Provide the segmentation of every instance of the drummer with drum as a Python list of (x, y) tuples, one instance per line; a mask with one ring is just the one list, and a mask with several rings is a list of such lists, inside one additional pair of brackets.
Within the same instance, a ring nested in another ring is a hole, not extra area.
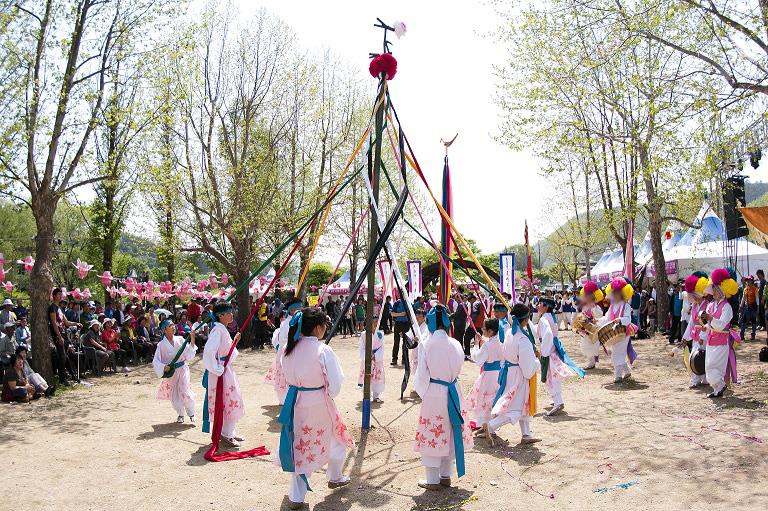
[(707, 384), (705, 372), (705, 325), (702, 321), (702, 315), (706, 312), (707, 304), (704, 300), (704, 292), (710, 282), (706, 273), (697, 271), (686, 278), (684, 285), (688, 298), (692, 301), (690, 319), (683, 335), (683, 340), (689, 353), (684, 354), (686, 365), (691, 373), (690, 389)]
[(637, 332), (637, 328), (631, 321), (631, 307), (627, 304), (635, 292), (631, 284), (625, 277), (617, 277), (608, 284), (605, 292), (610, 302), (607, 315), (602, 318), (602, 324), (598, 332), (599, 341), (603, 346), (610, 347), (611, 358), (614, 369), (614, 383), (619, 383), (631, 376), (631, 365), (637, 357), (631, 344), (631, 335)]
[(603, 316), (602, 308), (597, 304), (603, 300), (604, 296), (603, 292), (595, 282), (589, 281), (584, 284), (579, 295), (581, 305), (581, 309), (573, 321), (573, 329), (579, 333), (582, 339), (582, 350), (587, 362), (583, 369), (587, 370), (595, 368), (599, 360), (600, 346), (597, 337), (597, 323)]

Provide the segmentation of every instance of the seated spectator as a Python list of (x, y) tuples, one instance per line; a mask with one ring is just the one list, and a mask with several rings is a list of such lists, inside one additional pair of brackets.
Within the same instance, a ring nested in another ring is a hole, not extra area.
[(200, 316), (199, 321), (192, 325), (192, 329), (195, 333), (195, 339), (196, 345), (200, 348), (204, 347), (209, 335), (210, 331), (209, 324), (203, 321), (204, 316)]
[(29, 328), (27, 325), (27, 318), (28, 317), (24, 316), (19, 319), (14, 335), (16, 346), (26, 346), (27, 350), (31, 350), (31, 333)]
[(154, 305), (150, 305), (147, 310), (146, 316), (148, 320), (147, 327), (149, 331), (150, 337), (153, 341), (160, 342), (161, 334), (158, 330), (160, 322), (158, 316), (155, 312), (156, 308)]
[(86, 327), (92, 320), (96, 319), (96, 314), (94, 314), (95, 309), (94, 302), (88, 302), (83, 306), (83, 310), (80, 316), (80, 323)]
[(85, 347), (94, 348), (98, 366), (98, 372), (101, 373), (107, 364), (115, 370), (116, 370), (115, 352), (109, 350), (106, 344), (101, 341), (101, 325), (97, 320), (93, 320), (89, 325), (88, 329), (83, 336), (82, 341)]
[(103, 314), (104, 310), (100, 302), (100, 301), (97, 300), (93, 302), (94, 308), (94, 313), (98, 315), (99, 314)]
[(24, 375), (23, 365), (25, 360), (21, 357), (13, 354), (10, 361), (10, 366), (6, 369), (4, 374), (2, 391), (0, 398), (3, 402), (11, 402), (13, 401), (26, 403), (33, 399), (41, 397), (43, 393), (37, 393), (34, 386), (30, 383)]
[(188, 319), (187, 312), (183, 310), (181, 310), (178, 315), (176, 335), (184, 337), (191, 330), (192, 324)]
[(110, 301), (106, 301), (105, 305), (104, 312), (105, 317), (112, 319), (114, 318), (113, 313), (112, 302)]
[(23, 305), (21, 300), (17, 300), (16, 304), (15, 313), (17, 317), (18, 318), (27, 317), (28, 315), (28, 311)]
[(17, 322), (17, 317), (13, 310), (14, 309), (14, 305), (11, 299), (5, 299), (2, 306), (2, 310), (0, 310), (0, 324), (4, 325), (10, 322)]
[(23, 366), (24, 375), (28, 379), (29, 383), (33, 385), (36, 393), (43, 393), (46, 397), (50, 397), (55, 391), (55, 385), (50, 387), (48, 385), (44, 378), (38, 373), (34, 372), (28, 361), (28, 348), (24, 345), (19, 345), (16, 350), (16, 356), (22, 357), (24, 361)]
[(65, 310), (64, 314), (67, 320), (74, 323), (80, 323), (82, 314), (81, 305), (79, 302), (74, 302), (71, 307)]
[[(138, 356), (144, 358), (145, 362), (150, 362), (154, 357), (156, 345), (150, 342), (148, 330), (146, 327), (146, 320), (143, 316), (136, 320), (132, 320), (125, 324), (121, 332), (121, 337), (124, 341), (128, 341), (134, 343)], [(144, 324), (142, 325), (142, 319)]]
[(14, 338), (14, 334), (16, 327), (15, 322), (7, 322), (4, 326), (2, 334), (0, 334), (0, 359), (4, 368), (11, 364), (11, 357), (15, 354), (16, 346)]
[(117, 365), (121, 367), (121, 371), (125, 373), (129, 372), (126, 362), (127, 354), (125, 350), (120, 347), (120, 336), (114, 328), (115, 321), (111, 319), (105, 319), (101, 336), (102, 342), (106, 345), (107, 349), (115, 354)]

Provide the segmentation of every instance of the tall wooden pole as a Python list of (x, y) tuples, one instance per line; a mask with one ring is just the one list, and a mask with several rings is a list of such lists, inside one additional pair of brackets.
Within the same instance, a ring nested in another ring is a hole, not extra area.
[[(374, 264), (367, 275), (367, 294), (365, 330), (365, 370), (363, 391), (362, 422), (362, 430), (370, 430), (371, 376), (373, 331), (375, 327), (374, 316), (375, 294), (375, 277), (378, 265)], [(375, 118), (375, 128), (373, 141), (374, 145), (369, 152), (368, 161), (368, 170), (373, 192), (374, 199), (378, 204), (379, 194), (379, 186), (381, 166), (381, 156), (382, 132), (386, 105), (385, 94), (386, 78), (382, 73), (380, 77), (379, 88), (376, 101), (378, 107)], [(378, 240), (378, 220), (375, 208), (371, 208), (369, 220), (369, 257), (372, 256)]]

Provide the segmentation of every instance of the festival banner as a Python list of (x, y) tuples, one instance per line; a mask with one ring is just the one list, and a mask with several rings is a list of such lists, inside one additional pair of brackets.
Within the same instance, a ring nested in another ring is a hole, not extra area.
[(515, 301), (515, 253), (500, 253), (499, 257), (500, 269), (500, 291), (503, 293), (508, 293), (512, 296), (513, 304)]
[[(671, 261), (666, 261), (665, 266), (666, 274), (671, 275), (676, 274), (678, 271), (677, 263), (676, 259)], [(649, 277), (656, 277), (656, 270), (654, 264), (649, 264), (646, 270), (646, 275)]]
[(409, 297), (411, 301), (422, 294), (422, 264), (420, 260), (406, 261), (407, 268)]
[(383, 294), (382, 299), (385, 300), (387, 296), (394, 298), (394, 282), (393, 273), (390, 261), (385, 259), (386, 260), (379, 260), (378, 262), (383, 288)]

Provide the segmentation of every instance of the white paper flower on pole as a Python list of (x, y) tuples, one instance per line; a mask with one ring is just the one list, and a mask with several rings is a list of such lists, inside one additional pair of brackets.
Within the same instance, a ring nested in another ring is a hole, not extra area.
[(400, 38), (406, 33), (406, 26), (404, 22), (400, 21), (397, 21), (393, 23), (393, 25), (394, 31), (397, 37)]

